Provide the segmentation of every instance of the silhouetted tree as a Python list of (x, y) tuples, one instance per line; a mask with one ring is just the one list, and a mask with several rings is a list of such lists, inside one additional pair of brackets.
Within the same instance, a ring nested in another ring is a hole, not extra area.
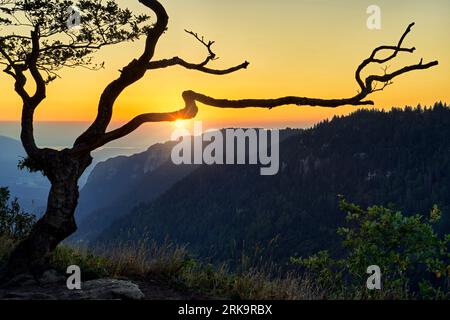
[[(247, 68), (248, 62), (223, 70), (212, 69), (207, 65), (217, 57), (212, 49), (214, 42), (205, 40), (194, 32), (187, 31), (207, 49), (207, 57), (199, 63), (191, 63), (179, 57), (155, 61), (153, 57), (158, 41), (167, 28), (169, 18), (164, 7), (156, 0), (138, 0), (156, 15), (156, 23), (149, 25), (150, 16), (133, 14), (129, 9), (122, 9), (112, 0), (78, 1), (77, 5), (83, 14), (81, 29), (76, 31), (69, 28), (66, 22), (69, 18), (67, 9), (73, 4), (69, 0), (0, 0), (0, 24), (6, 27), (9, 34), (0, 36), (0, 63), (5, 66), (4, 72), (15, 79), (15, 90), (22, 100), (21, 139), (28, 156), (22, 164), (32, 170), (41, 171), (52, 183), (45, 214), (35, 225), (30, 235), (16, 247), (9, 260), (3, 275), (5, 279), (15, 274), (37, 270), (43, 265), (48, 254), (63, 240), (76, 231), (74, 213), (78, 200), (78, 179), (92, 161), (91, 152), (108, 143), (126, 136), (146, 122), (159, 122), (193, 118), (197, 113), (196, 101), (216, 107), (229, 108), (262, 107), (267, 108), (290, 104), (330, 107), (346, 105), (369, 105), (374, 103), (364, 99), (373, 92), (384, 89), (395, 77), (410, 71), (424, 69), (437, 65), (437, 61), (425, 64), (421, 60), (418, 64), (405, 67), (391, 73), (386, 72), (382, 75), (370, 75), (363, 80), (361, 74), (370, 63), (383, 64), (393, 59), (401, 52), (413, 53), (415, 48), (402, 48), (403, 40), (411, 29), (410, 25), (396, 46), (382, 46), (375, 49), (370, 57), (362, 62), (355, 73), (361, 91), (353, 97), (341, 99), (317, 99), (301, 97), (289, 97), (265, 100), (254, 99), (233, 101), (213, 98), (190, 91), (183, 92), (184, 108), (174, 112), (141, 114), (115, 130), (107, 131), (112, 117), (114, 104), (124, 90), (144, 77), (148, 70), (179, 66), (215, 75), (223, 75)], [(106, 87), (99, 100), (97, 116), (89, 128), (75, 140), (73, 147), (61, 150), (37, 147), (33, 133), (33, 120), (35, 111), (45, 98), (48, 84), (58, 78), (58, 71), (66, 67), (83, 67), (96, 70), (103, 66), (92, 62), (92, 55), (103, 47), (138, 39), (145, 36), (145, 45), (142, 53), (122, 69), (119, 76)], [(382, 59), (375, 56), (382, 51), (387, 51), (392, 54)], [(29, 93), (28, 81), (35, 87), (34, 92)], [(376, 83), (382, 84), (378, 89)]]

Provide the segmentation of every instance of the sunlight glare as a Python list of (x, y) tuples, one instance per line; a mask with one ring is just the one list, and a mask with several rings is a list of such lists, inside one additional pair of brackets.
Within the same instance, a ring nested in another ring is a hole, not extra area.
[(181, 119), (177, 119), (174, 123), (175, 127), (179, 129), (183, 129), (185, 128), (186, 120)]

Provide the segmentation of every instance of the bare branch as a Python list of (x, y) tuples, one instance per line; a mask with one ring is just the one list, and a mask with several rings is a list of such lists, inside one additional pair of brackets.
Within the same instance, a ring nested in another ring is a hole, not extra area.
[[(356, 74), (356, 79), (361, 89), (355, 96), (347, 98), (335, 99), (325, 99), (291, 96), (274, 99), (251, 99), (237, 100), (217, 99), (198, 93), (191, 91), (187, 91), (183, 94), (194, 101), (200, 102), (206, 105), (222, 108), (245, 108), (254, 107), (271, 109), (275, 107), (287, 105), (309, 106), (313, 106), (333, 108), (346, 105), (351, 105), (355, 106), (364, 105), (374, 105), (374, 102), (370, 100), (365, 100), (370, 94), (381, 90), (391, 84), (393, 79), (403, 74), (417, 70), (424, 70), (438, 65), (438, 61), (434, 61), (429, 63), (424, 64), (422, 59), (418, 64), (405, 67), (391, 73), (386, 73), (387, 68), (384, 75), (369, 75), (364, 82), (361, 78), (361, 72), (371, 63), (376, 63), (381, 64), (389, 61), (396, 57), (399, 52), (406, 52), (411, 53), (415, 51), (415, 48), (403, 48), (401, 47), (405, 38), (415, 23), (411, 23), (402, 36), (397, 46), (380, 46), (373, 51), (370, 57), (362, 62), (357, 69)], [(376, 54), (383, 50), (393, 50), (394, 52), (386, 58), (382, 59), (376, 58)], [(385, 84), (382, 89), (377, 89), (374, 85), (378, 82)]]
[(185, 30), (185, 32), (191, 35), (199, 42), (204, 46), (205, 46), (208, 51), (208, 55), (207, 57), (201, 65), (203, 65), (203, 66), (209, 63), (210, 61), (218, 59), (212, 49), (213, 44), (214, 46), (215, 41), (208, 41), (207, 43), (203, 36), (200, 37), (197, 33), (193, 32), (194, 31)]
[[(138, 59), (134, 60), (123, 69), (119, 78), (115, 80), (104, 90), (99, 103), (99, 107), (96, 119), (86, 132), (81, 135), (74, 144), (75, 149), (84, 148), (87, 144), (92, 149), (93, 143), (98, 139), (102, 139), (105, 134), (109, 137), (118, 135), (111, 135), (105, 133), (112, 117), (113, 107), (116, 100), (125, 88), (140, 80), (148, 70), (164, 68), (177, 65), (182, 66), (188, 69), (195, 70), (210, 74), (219, 75), (225, 75), (248, 67), (249, 63), (245, 62), (237, 66), (222, 70), (205, 67), (208, 63), (216, 58), (216, 54), (212, 50), (213, 41), (207, 41), (194, 32), (185, 30), (189, 34), (193, 36), (208, 49), (208, 57), (202, 62), (198, 64), (190, 63), (182, 59), (177, 57), (170, 59), (152, 62), (153, 57), (156, 45), (159, 39), (166, 29), (168, 22), (168, 16), (163, 6), (157, 0), (138, 0), (144, 5), (155, 13), (157, 17), (157, 21), (153, 28), (148, 30), (144, 52)], [(140, 125), (145, 122), (166, 121), (175, 115), (180, 117), (185, 114), (191, 115), (193, 112), (186, 112), (186, 108), (175, 113), (151, 114), (147, 114), (139, 116), (131, 121), (131, 124), (126, 127), (135, 129), (135, 123)], [(128, 130), (124, 130), (120, 132), (128, 132)]]
[(186, 62), (186, 61), (178, 57), (172, 57), (174, 58), (150, 62), (148, 65), (148, 69), (160, 69), (178, 65), (187, 69), (200, 71), (201, 72), (216, 75), (226, 75), (240, 70), (245, 69), (249, 66), (249, 62), (245, 61), (245, 62), (239, 65), (226, 69), (214, 69), (206, 67), (204, 62), (198, 64)]
[(185, 102), (185, 108), (177, 111), (164, 113), (148, 113), (139, 115), (124, 125), (97, 138), (82, 146), (75, 147), (71, 151), (72, 154), (77, 154), (90, 152), (112, 141), (114, 141), (126, 136), (133, 132), (145, 123), (166, 122), (172, 122), (181, 119), (192, 119), (197, 115), (198, 109), (194, 101), (188, 92), (182, 96)]
[[(365, 90), (365, 84), (361, 78), (361, 74), (364, 69), (369, 65), (373, 63), (383, 64), (393, 59), (397, 56), (398, 52), (402, 52), (413, 53), (416, 49), (415, 47), (409, 48), (402, 48), (403, 43), (407, 35), (411, 32), (412, 28), (416, 23), (411, 23), (407, 28), (401, 37), (397, 45), (398, 46), (380, 46), (374, 49), (370, 57), (363, 61), (358, 67), (356, 71), (355, 77), (362, 90)], [(383, 59), (376, 59), (376, 54), (384, 50), (390, 50), (394, 52), (387, 57)]]
[[(185, 102), (185, 108), (177, 112), (156, 114), (152, 113), (139, 115), (123, 126), (115, 130), (105, 134), (84, 148), (91, 151), (107, 143), (125, 136), (137, 129), (144, 123), (150, 122), (173, 121), (177, 119), (186, 119), (194, 117), (198, 110), (196, 102), (215, 107), (222, 108), (247, 108), (251, 107), (271, 109), (280, 106), (288, 105), (309, 106), (315, 106), (333, 108), (346, 105), (360, 106), (363, 105), (374, 105), (374, 102), (366, 99), (372, 93), (384, 90), (387, 86), (391, 85), (394, 78), (410, 71), (427, 69), (437, 65), (439, 61), (435, 61), (425, 64), (422, 59), (418, 64), (405, 67), (391, 73), (387, 73), (388, 67), (383, 68), (384, 75), (370, 75), (363, 82), (360, 77), (361, 72), (369, 63), (385, 63), (395, 58), (398, 52), (413, 52), (415, 48), (402, 48), (401, 45), (414, 24), (411, 24), (401, 38), (397, 46), (381, 46), (375, 49), (370, 57), (361, 63), (357, 71), (357, 82), (360, 83), (361, 90), (354, 97), (335, 99), (325, 99), (293, 96), (289, 96), (275, 99), (245, 99), (239, 100), (217, 99), (192, 91), (184, 91), (183, 98)], [(177, 57), (173, 58), (149, 63), (150, 69), (157, 69), (175, 65), (179, 65), (191, 69), (195, 69), (210, 73), (225, 72), (227, 71), (212, 70), (208, 69), (200, 64), (191, 64)], [(382, 50), (393, 50), (394, 52), (386, 58), (382, 59), (377, 59), (376, 54)], [(210, 49), (212, 42), (206, 42), (196, 34), (193, 35)], [(248, 67), (248, 62), (233, 68), (237, 70)], [(383, 83), (383, 87), (377, 88), (376, 83)], [(81, 151), (75, 149), (74, 152)]]
[(290, 96), (274, 99), (245, 99), (239, 100), (217, 99), (198, 93), (191, 91), (183, 92), (188, 95), (192, 100), (203, 103), (203, 104), (220, 108), (236, 108), (236, 109), (253, 107), (258, 108), (265, 108), (270, 109), (281, 106), (287, 105), (312, 106), (334, 108), (345, 105), (351, 105), (355, 106), (366, 105), (374, 105), (374, 102), (370, 100), (363, 100), (367, 95), (361, 93), (351, 98), (337, 99), (326, 99)]
[(148, 69), (152, 70), (165, 68), (173, 66), (180, 66), (190, 70), (196, 70), (205, 73), (216, 75), (226, 75), (240, 70), (245, 69), (249, 66), (249, 62), (247, 61), (239, 65), (235, 66), (225, 69), (214, 69), (206, 67), (207, 64), (212, 61), (218, 59), (216, 53), (212, 49), (212, 47), (215, 43), (215, 41), (206, 41), (203, 36), (199, 36), (196, 32), (185, 30), (185, 32), (192, 36), (206, 48), (208, 52), (208, 56), (202, 62), (198, 63), (192, 63), (178, 57), (174, 57), (170, 59), (165, 59), (157, 61), (153, 61), (148, 64)]
[(33, 32), (31, 32), (32, 44), (32, 50), (27, 60), (27, 65), (34, 80), (36, 85), (36, 91), (32, 98), (33, 102), (33, 107), (36, 108), (38, 104), (44, 100), (46, 96), (46, 83), (41, 74), (38, 68), (38, 61), (40, 50), (40, 45), (39, 41), (40, 37), (40, 33), (39, 26), (36, 26)]
[[(36, 90), (34, 95), (30, 97), (22, 97), (23, 103), (21, 125), (22, 128), (21, 133), (21, 139), (25, 149), (29, 156), (33, 157), (36, 161), (40, 160), (43, 153), (42, 149), (38, 148), (35, 142), (33, 126), (35, 108), (46, 98), (46, 84), (38, 68), (37, 63), (39, 56), (39, 50), (40, 46), (39, 41), (39, 26), (36, 26), (34, 30), (31, 32), (32, 44), (32, 50), (27, 58), (26, 67), (30, 72), (36, 84)], [(24, 91), (25, 79), (20, 89)], [(18, 82), (16, 82), (16, 92), (17, 90)], [(22, 73), (22, 77), (25, 78)]]
[(388, 73), (382, 76), (378, 75), (372, 75), (366, 78), (365, 86), (366, 86), (370, 93), (374, 92), (372, 88), (374, 82), (381, 82), (385, 83), (391, 81), (395, 78), (403, 74), (416, 70), (424, 70), (439, 65), (438, 61), (434, 61), (429, 63), (424, 64), (422, 58), (418, 64), (417, 64), (404, 67), (394, 72), (390, 73)]
[(144, 76), (147, 70), (147, 66), (154, 54), (156, 45), (162, 35), (167, 27), (169, 18), (165, 9), (157, 0), (140, 0), (138, 1), (154, 12), (157, 16), (157, 20), (153, 27), (147, 31), (144, 51), (139, 58), (132, 61), (122, 69), (120, 76), (106, 87), (101, 96), (98, 108), (97, 117), (90, 127), (76, 140), (74, 147), (79, 147), (87, 143), (91, 143), (95, 138), (104, 134), (111, 120), (113, 112), (113, 107), (117, 99), (126, 88), (139, 80)]

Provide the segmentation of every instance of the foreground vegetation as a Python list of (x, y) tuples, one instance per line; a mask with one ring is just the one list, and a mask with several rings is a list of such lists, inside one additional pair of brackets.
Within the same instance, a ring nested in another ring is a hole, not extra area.
[[(450, 299), (450, 234), (440, 235), (433, 230), (433, 225), (440, 220), (440, 210), (434, 206), (428, 218), (418, 215), (406, 217), (400, 213), (380, 206), (374, 206), (365, 210), (340, 198), (340, 208), (347, 213), (347, 225), (337, 231), (343, 238), (343, 255), (334, 259), (326, 250), (308, 257), (292, 257), (290, 267), (281, 269), (272, 264), (248, 265), (248, 257), (241, 257), (241, 268), (232, 272), (225, 264), (218, 267), (198, 261), (188, 253), (185, 247), (177, 246), (167, 241), (161, 244), (153, 243), (149, 246), (146, 240), (134, 245), (123, 244), (102, 248), (89, 249), (64, 245), (59, 246), (49, 259), (49, 267), (64, 273), (67, 267), (74, 264), (80, 266), (84, 280), (107, 277), (158, 281), (162, 284), (176, 289), (194, 291), (216, 298), (233, 299), (267, 299), (282, 300), (311, 299)], [(8, 189), (0, 188), (0, 265), (5, 261), (17, 242), (29, 232), (35, 220), (33, 216), (21, 211), (17, 201), (10, 202)], [(367, 274), (366, 270), (369, 265), (380, 265), (382, 272), (382, 290), (369, 291), (366, 287)]]
[[(344, 254), (338, 259), (333, 259), (326, 250), (306, 258), (291, 258), (292, 263), (303, 267), (305, 271), (312, 275), (318, 285), (323, 288), (327, 288), (327, 293), (330, 298), (374, 299), (450, 299), (450, 234), (439, 236), (432, 227), (441, 219), (441, 211), (435, 205), (428, 216), (415, 215), (406, 217), (400, 212), (385, 208), (381, 206), (373, 206), (365, 210), (358, 206), (350, 203), (341, 198), (340, 209), (347, 213), (347, 226), (338, 229), (338, 233), (343, 239)], [(368, 276), (367, 268), (374, 265), (381, 267), (382, 290), (364, 290)]]

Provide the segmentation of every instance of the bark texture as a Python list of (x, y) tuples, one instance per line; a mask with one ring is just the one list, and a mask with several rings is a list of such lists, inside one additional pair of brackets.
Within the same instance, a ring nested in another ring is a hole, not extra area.
[(48, 177), (51, 182), (51, 188), (49, 194), (46, 211), (42, 218), (38, 221), (27, 238), (19, 243), (9, 258), (2, 278), (4, 282), (10, 279), (16, 275), (29, 272), (37, 276), (46, 269), (48, 255), (56, 248), (56, 246), (72, 234), (77, 230), (74, 213), (78, 203), (79, 192), (78, 187), (78, 181), (81, 175), (87, 167), (91, 164), (92, 159), (89, 155), (81, 158), (74, 158), (65, 151), (62, 151), (49, 156), (50, 163), (47, 169), (49, 173)]

